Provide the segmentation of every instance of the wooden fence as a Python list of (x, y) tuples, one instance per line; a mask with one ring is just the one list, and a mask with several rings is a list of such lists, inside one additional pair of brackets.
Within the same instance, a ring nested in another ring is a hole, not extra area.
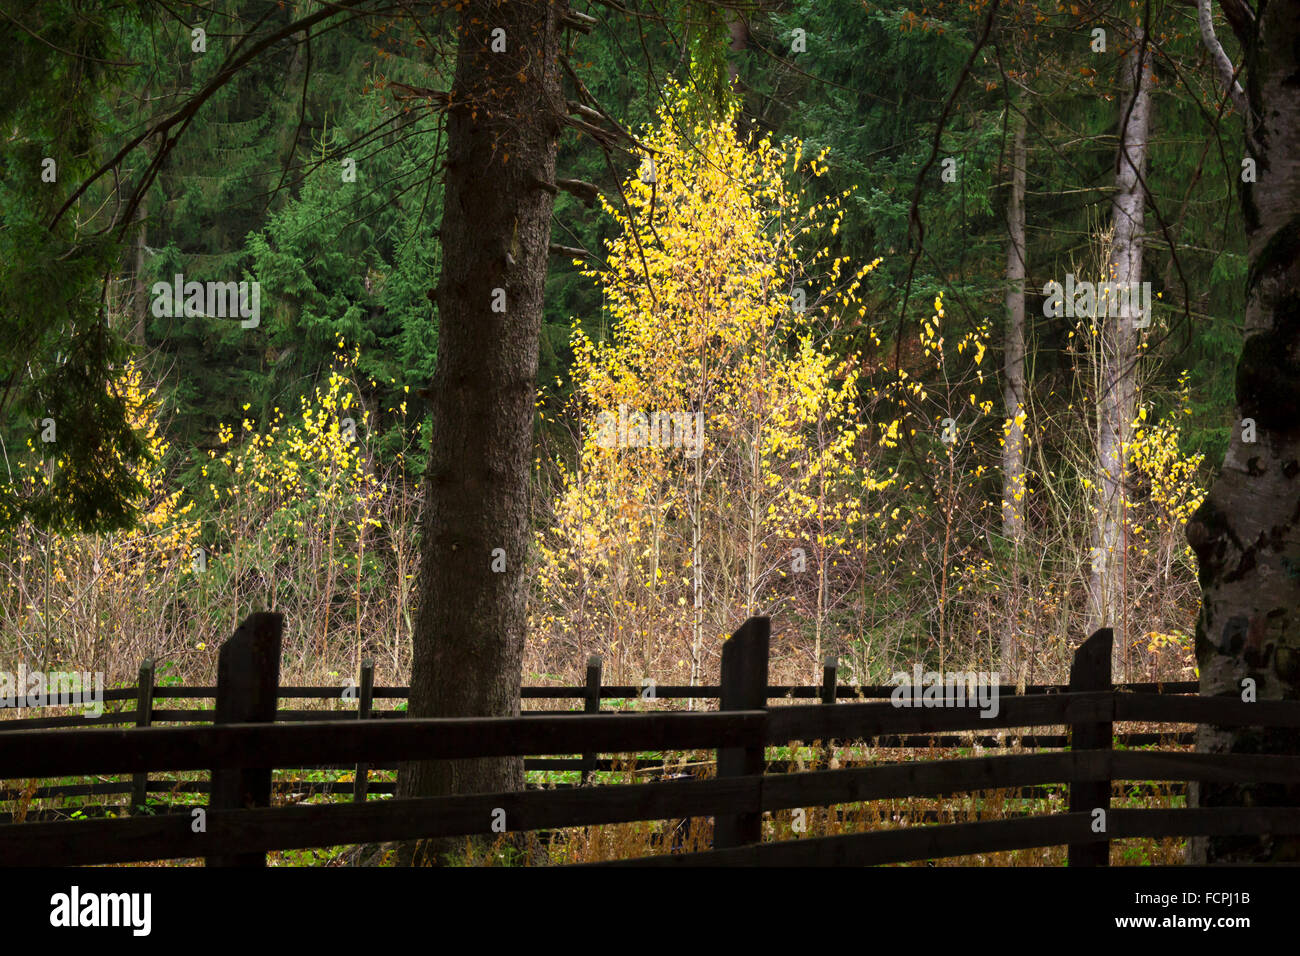
[[(1111, 784), (1116, 781), (1245, 781), (1300, 784), (1300, 756), (1221, 755), (1113, 750), (1114, 722), (1300, 727), (1300, 702), (1260, 702), (1115, 691), (1110, 682), (1110, 630), (1099, 630), (1079, 648), (1068, 686), (1061, 692), (1000, 696), (994, 716), (963, 706), (904, 708), (885, 701), (837, 704), (824, 684), (820, 704), (767, 707), (768, 619), (751, 618), (724, 645), (718, 713), (542, 713), (516, 718), (298, 720), (274, 722), (281, 623), (279, 614), (252, 615), (222, 649), (214, 726), (71, 730), (18, 730), (0, 733), (0, 780), (135, 773), (135, 796), (145, 773), (210, 770), (213, 782), (209, 805), (184, 814), (0, 825), (0, 864), (85, 864), (202, 857), (211, 865), (262, 865), (267, 851), (422, 838), (513, 832), (692, 817), (713, 817), (713, 850), (627, 861), (642, 864), (871, 864), (1066, 844), (1071, 865), (1104, 865), (1114, 839), (1300, 833), (1300, 807), (1110, 809)], [(368, 800), (362, 772), (350, 803), (271, 808), (271, 767), (378, 765), (409, 760), (573, 754), (588, 773), (599, 754), (716, 749), (717, 778), (433, 798)], [(1069, 785), (1069, 812), (763, 843), (763, 815), (787, 810), (1050, 784)], [(784, 773), (766, 773), (766, 746), (1068, 725), (1070, 750)], [(144, 689), (137, 696), (145, 724), (160, 717)], [(583, 691), (588, 711), (600, 681), (589, 680)]]
[[(131, 794), (129, 804), (84, 804), (23, 811), (22, 819), (37, 821), (188, 810), (192, 803), (169, 804), (158, 796), (209, 793), (209, 781), (154, 778), (139, 772), (131, 782), (62, 783), (21, 789), (0, 786), (0, 803)], [(158, 707), (156, 701), (217, 699), (218, 687), (159, 686), (154, 661), (147, 660), (139, 668), (137, 686), (104, 691), (104, 703), (134, 703), (131, 708), (93, 718), (74, 716), (0, 719), (0, 732), (98, 726), (213, 723), (216, 709)], [(375, 687), (373, 662), (363, 660), (357, 683), (335, 687), (275, 687), (276, 700), (355, 701), (355, 710), (276, 709), (271, 719), (281, 722), (405, 718), (403, 711), (376, 709), (375, 700), (405, 700), (408, 687)], [(602, 685), (602, 658), (595, 656), (588, 659), (583, 686), (522, 687), (522, 699), (580, 701), (580, 713), (599, 713), (602, 701), (718, 700), (722, 691), (720, 685)], [(1009, 737), (1005, 734), (965, 735), (882, 735), (871, 740), (878, 749), (960, 748), (975, 745), (986, 748), (1064, 749), (1069, 744), (1066, 734), (1027, 734)], [(271, 788), (282, 799), (349, 796), (358, 802), (371, 795), (392, 795), (396, 784), (370, 780), (370, 771), (395, 771), (396, 763), (359, 763), (350, 782), (286, 779), (284, 770)], [(888, 698), (896, 688), (890, 685), (839, 685), (839, 661), (833, 655), (825, 660), (821, 685), (768, 685), (762, 707), (770, 700), (861, 701)], [(526, 758), (526, 771), (580, 771), (582, 785), (590, 785), (598, 772), (628, 771), (629, 762), (585, 754), (580, 758)], [(1193, 735), (1185, 733), (1122, 733), (1115, 738), (1119, 746), (1191, 745)], [(1143, 693), (1186, 694), (1198, 690), (1195, 682), (1117, 684), (1116, 690)], [(1068, 685), (1028, 685), (1022, 690), (1006, 684), (998, 686), (999, 696), (1066, 692)], [(637, 775), (648, 780), (678, 776), (668, 761), (648, 767), (644, 756), (637, 762)], [(767, 773), (797, 770), (797, 760), (768, 760)], [(1018, 793), (1023, 799), (1043, 798), (1051, 791), (1045, 787), (1024, 787)], [(35, 709), (52, 705), (34, 700), (18, 700), (17, 707)], [(1185, 789), (1177, 783), (1161, 791), (1175, 796)], [(11, 822), (16, 813), (0, 811), (0, 823)], [(566, 787), (572, 784), (538, 783), (529, 787)], [(337, 767), (294, 768), (302, 771), (344, 769)], [(524, 717), (555, 712), (525, 710)], [(843, 766), (862, 766), (849, 760)], [(1145, 785), (1140, 792), (1154, 792)]]

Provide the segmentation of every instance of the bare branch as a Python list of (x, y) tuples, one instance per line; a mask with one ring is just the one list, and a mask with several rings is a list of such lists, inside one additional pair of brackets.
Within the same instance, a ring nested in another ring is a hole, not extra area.
[(603, 147), (609, 148), (618, 146), (616, 135), (612, 132), (573, 117), (567, 117), (564, 122), (571, 127), (587, 134)]
[(580, 258), (592, 258), (591, 254), (584, 249), (552, 243), (548, 247), (549, 252), (554, 255), (562, 255)]
[(571, 101), (567, 101), (566, 105), (570, 113), (578, 115), (592, 122), (598, 122), (602, 121), (603, 117), (601, 113), (593, 109)]
[(397, 96), (396, 99), (404, 99), (412, 97), (418, 97), (430, 99), (444, 106), (449, 102), (450, 98), (447, 92), (428, 88), (412, 86), (404, 83), (389, 80), (387, 85), (391, 89), (399, 89), (405, 91), (406, 96)]
[(588, 35), (594, 27), (600, 22), (595, 18), (583, 13), (572, 10), (565, 10), (561, 16), (561, 22), (565, 27), (576, 30)]
[[(602, 105), (596, 99), (573, 69), (567, 58), (563, 58), (562, 63), (563, 67), (573, 82), (580, 96), (595, 109), (601, 118), (611, 125), (625, 138), (640, 150), (644, 152), (655, 153), (659, 151), (644, 143), (618, 123)], [(578, 105), (570, 103), (570, 107)]]
[[(182, 132), (186, 130), (196, 113), (209, 98), (235, 77), (244, 66), (265, 50), (296, 33), (307, 31), (319, 23), (364, 4), (369, 0), (339, 0), (325, 4), (324, 8), (293, 22), (256, 42), (243, 55), (233, 55), (247, 39), (247, 35), (240, 38), (217, 73), (173, 114), (130, 140), (111, 158), (78, 185), (50, 221), (49, 228), (53, 229), (67, 212), (93, 184), (109, 171), (116, 168), (124, 158), (149, 137), (156, 135), (161, 136), (161, 145), (126, 207), (124, 223), (132, 222), (141, 198)], [(169, 135), (169, 131), (179, 125), (180, 129)]]

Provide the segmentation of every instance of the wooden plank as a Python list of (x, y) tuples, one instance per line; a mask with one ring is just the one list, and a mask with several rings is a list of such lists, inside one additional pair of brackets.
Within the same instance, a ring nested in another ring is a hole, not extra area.
[(132, 730), (34, 731), (0, 734), (0, 780), (102, 773), (241, 767), (250, 752), (258, 754), (259, 762), (275, 767), (350, 766), (361, 759), (376, 764), (413, 759), (446, 759), (537, 754), (685, 750), (752, 745), (763, 738), (768, 714), (764, 710), (728, 713), (666, 713), (539, 716), (535, 718), (455, 718), (233, 725), (218, 727), (152, 728)]
[(1188, 753), (1116, 751), (1110, 755), (1110, 776), (1112, 780), (1149, 780), (1278, 783), (1300, 783), (1300, 756), (1285, 755)]
[(758, 810), (760, 778), (737, 778), (729, 780), (676, 781), (630, 786), (580, 788), (307, 806), (208, 811), (205, 833), (193, 833), (188, 813), (117, 820), (94, 820), (0, 826), (0, 867), (38, 860), (57, 860), (62, 866), (203, 857), (218, 851), (225, 854), (260, 854), (273, 850), (490, 833), (494, 809), (504, 809), (509, 832), (707, 815), (721, 808)]
[[(1179, 682), (1138, 682), (1114, 686), (1115, 690), (1133, 694), (1193, 695), (1198, 693), (1199, 685), (1194, 681)], [(656, 696), (664, 698), (718, 698), (721, 689), (719, 685), (665, 685), (656, 686)], [(281, 687), (278, 693), (279, 699), (335, 700), (343, 693), (344, 687), (305, 686), (297, 687)], [(584, 699), (586, 686), (521, 687), (521, 696), (526, 699)], [(209, 699), (215, 697), (216, 687), (196, 686), (157, 687), (154, 699)], [(837, 688), (837, 699), (869, 698), (874, 699), (888, 698), (896, 688), (892, 685), (845, 685)], [(823, 685), (768, 685), (768, 699), (787, 697), (820, 699)], [(1015, 685), (999, 685), (999, 696), (1050, 694), (1068, 692), (1068, 685), (1027, 685), (1022, 695)], [(638, 697), (642, 688), (630, 685), (607, 685), (602, 688), (602, 697)], [(138, 687), (105, 689), (103, 698), (105, 702), (136, 700)], [(403, 699), (409, 695), (409, 687), (374, 687), (374, 696), (378, 699)], [(39, 709), (25, 699), (15, 703), (15, 708)], [(8, 721), (0, 721), (1, 728)]]
[(918, 796), (930, 796), (1040, 784), (1065, 782), (1072, 778), (1106, 772), (1109, 754), (1079, 753), (1008, 755), (950, 760), (877, 765), (861, 769), (816, 771), (807, 773), (764, 776), (761, 808), (766, 811)]
[[(1182, 682), (1144, 682), (1116, 685), (1115, 690), (1127, 693), (1149, 693), (1166, 695), (1198, 693), (1199, 685), (1194, 681)], [(666, 699), (717, 698), (721, 690), (720, 685), (675, 685), (656, 685), (656, 697)], [(896, 685), (843, 685), (836, 688), (837, 699), (888, 699), (896, 689)], [(556, 686), (552, 687), (524, 687), (520, 695), (527, 699), (582, 699), (585, 689), (580, 686)], [(766, 696), (770, 699), (787, 697), (821, 699), (822, 685), (768, 685)], [(1028, 696), (1069, 692), (1068, 685), (1027, 685), (1022, 692), (1015, 684), (997, 684), (999, 697)], [(607, 685), (602, 688), (602, 698), (636, 698), (642, 688), (631, 685)], [(405, 687), (396, 689), (382, 689), (385, 696), (405, 697)], [(387, 693), (397, 689), (401, 693)]]
[[(30, 792), (31, 798), (35, 800), (62, 797), (128, 794), (133, 792), (133, 784), (126, 782), (112, 782), (114, 783), (74, 784), (40, 787)], [(0, 801), (21, 800), (29, 795), (29, 791), (21, 788), (7, 788), (0, 791)]]
[(1279, 728), (1300, 728), (1300, 700), (1261, 700), (1254, 702), (1244, 702), (1236, 695), (1223, 697), (1169, 696), (1154, 694), (1126, 694), (1117, 696), (1115, 719), (1129, 721), (1192, 723), (1222, 726), (1263, 726)]
[[(219, 726), (274, 720), (277, 699), (283, 615), (260, 611), (249, 616), (221, 648), (219, 654), (215, 723)], [(270, 807), (272, 765), (258, 762), (255, 766), (213, 766), (211, 778), (209, 805), (213, 811), (241, 808)], [(266, 866), (265, 853), (228, 853), (223, 849), (221, 853), (205, 854), (208, 867)], [(260, 754), (257, 749), (249, 749), (245, 760)]]
[[(1067, 782), (1074, 776), (1092, 777), (1109, 774), (1113, 781), (1144, 780), (1180, 782), (1193, 779), (1223, 781), (1249, 780), (1264, 783), (1300, 783), (1300, 757), (1269, 755), (1238, 755), (1081, 751), (1058, 754), (1005, 755), (924, 762), (877, 764), (825, 771), (795, 773), (793, 762), (767, 763), (761, 807), (765, 811), (908, 797), (926, 797), (980, 790), (1016, 788), (1018, 797), (1040, 798), (1049, 791), (1041, 785)], [(40, 788), (33, 797), (105, 795), (129, 792), (128, 784), (93, 784)], [(276, 780), (273, 784), (273, 793), (351, 792), (351, 783)], [(208, 785), (202, 781), (170, 782), (151, 780), (150, 792), (206, 792)], [(392, 792), (391, 784), (371, 784), (371, 793)], [(0, 791), (0, 800), (18, 799), (20, 790)], [(599, 761), (598, 770), (614, 770), (618, 761)], [(1178, 785), (1167, 789), (1171, 794), (1186, 791)], [(576, 762), (554, 761), (572, 770)], [(1155, 788), (1147, 787), (1142, 792), (1156, 793)]]
[[(357, 719), (355, 710), (276, 710), (272, 718), (275, 722), (290, 723), (329, 721), (353, 721)], [(154, 722), (189, 723), (193, 724), (214, 722), (215, 710), (209, 709), (170, 709), (154, 708)]]
[(968, 823), (946, 824), (759, 844), (739, 848), (673, 856), (644, 857), (590, 865), (635, 866), (860, 866), (916, 861), (1056, 845), (1089, 835), (1087, 814), (1063, 814)]
[(793, 740), (860, 739), (894, 734), (1062, 725), (1082, 721), (1110, 719), (1114, 709), (1113, 694), (1105, 692), (1016, 697), (999, 700), (998, 714), (986, 717), (975, 707), (900, 708), (889, 702), (849, 703), (831, 707), (820, 705), (800, 705), (772, 708), (768, 711), (767, 744), (783, 744)]
[(1119, 839), (1242, 835), (1263, 832), (1300, 833), (1300, 808), (1200, 808), (1168, 810), (1111, 810), (1107, 834), (1092, 833), (1089, 814), (1080, 813), (951, 824), (759, 844), (732, 849), (671, 856), (644, 857), (589, 865), (608, 866), (861, 866), (945, 858), (1047, 846)]
[[(770, 619), (766, 617), (751, 617), (723, 645), (721, 668), (722, 689), (720, 703), (720, 711), (747, 711), (763, 708), (766, 704), (766, 696), (770, 635)], [(733, 847), (760, 841), (762, 836), (762, 817), (759, 811), (742, 813), (715, 813), (714, 846), (720, 848)], [(764, 768), (764, 748), (760, 740), (758, 746), (718, 748), (717, 775), (720, 779), (762, 775)]]
[(1153, 809), (1148, 810), (1113, 809), (1107, 817), (1111, 840), (1144, 838), (1153, 839), (1190, 836), (1256, 836), (1261, 833), (1284, 835), (1300, 834), (1300, 807), (1215, 807), (1209, 808)]
[[(1199, 684), (1194, 681), (1182, 682), (1143, 682), (1115, 685), (1113, 689), (1118, 692), (1156, 694), (1161, 696), (1198, 694)], [(837, 690), (837, 697), (852, 699), (860, 698), (873, 699), (889, 698), (896, 689), (896, 685), (841, 685)], [(1028, 685), (1021, 691), (1015, 684), (999, 684), (998, 689), (999, 697), (1018, 697), (1069, 693), (1069, 685)]]
[[(953, 791), (955, 782), (986, 790), (1020, 782), (1098, 775), (1101, 763), (1114, 762), (1116, 776), (1154, 772), (1188, 769), (1195, 773), (1240, 773), (1250, 767), (1281, 780), (1295, 780), (1300, 757), (1253, 757), (1227, 769), (1214, 765), (1226, 755), (1109, 753), (1095, 750), (1055, 754), (1006, 756), (806, 774), (787, 778), (764, 776), (617, 787), (342, 805), (209, 812), (208, 834), (191, 836), (187, 814), (162, 829), (152, 828), (153, 818), (0, 827), (0, 861), (27, 859), (40, 848), (62, 862), (74, 864), (201, 856), (210, 848), (207, 838), (231, 853), (356, 842), (485, 832), (490, 828), (491, 808), (504, 808), (511, 831), (699, 815), (742, 807), (750, 813), (839, 800), (843, 802)], [(1208, 808), (1191, 811), (1112, 811), (1108, 835), (1080, 832), (1077, 825), (1058, 834), (1031, 827), (1034, 842), (1024, 843), (1019, 831), (979, 830), (980, 840), (963, 844), (962, 832), (940, 827), (824, 839), (888, 838), (879, 845), (807, 848), (822, 841), (802, 840), (776, 854), (738, 858), (706, 854), (711, 865), (739, 862), (790, 865), (887, 862), (1036, 846), (1138, 837), (1241, 834), (1268, 828), (1273, 832), (1300, 832), (1300, 809), (1280, 808)], [(325, 810), (361, 810), (360, 815), (333, 815)], [(1091, 814), (1079, 813), (1073, 818), (1091, 823)], [(940, 843), (932, 843), (938, 830), (947, 830)], [(1031, 818), (1058, 822), (1064, 817)]]
[[(62, 706), (57, 703), (50, 704), (45, 696), (33, 696), (31, 697), (16, 697), (14, 704), (2, 708), (6, 710), (32, 709), (37, 710)], [(103, 690), (101, 699), (104, 703), (119, 701), (133, 700), (136, 696), (135, 688), (114, 688)]]
[[(700, 698), (718, 698), (720, 691), (720, 685), (656, 685), (655, 694), (657, 698), (687, 699), (691, 697)], [(526, 687), (521, 689), (521, 697), (525, 699), (562, 699), (584, 700), (586, 695), (585, 683), (581, 686), (543, 687)], [(634, 685), (602, 685), (601, 690), (601, 699), (620, 698), (631, 700), (638, 699), (643, 691), (642, 687)]]
[(70, 716), (37, 718), (24, 718), (0, 721), (0, 733), (27, 730), (52, 729), (61, 727), (90, 728), (135, 723), (135, 710), (129, 712), (119, 713), (105, 713), (99, 717)]
[[(1077, 648), (1071, 668), (1070, 692), (1110, 691), (1112, 677), (1111, 664), (1113, 644), (1113, 631), (1107, 627), (1098, 630)], [(1104, 830), (1107, 823), (1105, 816), (1110, 810), (1111, 788), (1108, 765), (1093, 779), (1076, 779), (1070, 784), (1069, 809), (1071, 814), (1102, 815), (1100, 823)], [(1112, 749), (1113, 725), (1109, 720), (1075, 718), (1070, 727), (1071, 752), (1108, 751)], [(1068, 865), (1073, 866), (1109, 866), (1109, 843), (1090, 840), (1070, 843), (1068, 850)]]
[[(62, 732), (23, 731), (11, 742), (0, 736), (0, 779), (108, 773), (141, 769), (196, 769), (204, 767), (193, 751), (217, 746), (209, 728), (151, 728), (146, 731), (83, 730)], [(436, 732), (436, 723), (384, 720), (385, 729), (366, 724), (374, 738), (322, 722), (275, 728), (272, 737), (252, 728), (240, 728), (231, 739), (233, 746), (277, 747), (276, 766), (349, 767), (369, 756), (372, 770), (401, 759), (408, 749)], [(600, 727), (562, 735), (560, 722), (576, 719), (566, 715), (541, 715), (514, 753), (570, 751), (578, 755), (594, 743), (612, 753), (646, 750), (710, 749), (720, 741), (704, 725), (725, 715), (667, 713), (659, 714), (600, 714)], [(952, 712), (898, 710), (878, 704), (845, 704), (825, 711), (850, 711), (848, 719), (809, 726), (799, 714), (819, 708), (777, 708), (769, 719), (787, 724), (768, 735), (773, 743), (838, 736), (872, 740), (876, 747), (968, 746), (973, 742), (992, 747), (1004, 744), (993, 737), (904, 737), (879, 733), (882, 726), (896, 720), (950, 722)], [(459, 727), (448, 726), (446, 746), (433, 744), (455, 755), (471, 754), (479, 735), (515, 734), (513, 718), (473, 718)], [(1129, 744), (1190, 743), (1190, 734), (1120, 735)], [(1031, 712), (1038, 706), (1027, 699), (1002, 701), (1013, 719), (1028, 722), (1045, 719)], [(1061, 746), (1066, 740), (1057, 736), (1011, 735), (1026, 747)], [(858, 708), (876, 708), (870, 722), (854, 711)], [(745, 737), (734, 721), (724, 733)], [(486, 744), (496, 750), (512, 748), (498, 740)], [(408, 727), (390, 737), (387, 728)], [(588, 740), (588, 732), (603, 735), (602, 740)], [(315, 737), (308, 752), (301, 743)], [(381, 753), (366, 749), (372, 747), (387, 748)], [(318, 759), (303, 759), (309, 751)], [(667, 718), (668, 723), (646, 726)]]

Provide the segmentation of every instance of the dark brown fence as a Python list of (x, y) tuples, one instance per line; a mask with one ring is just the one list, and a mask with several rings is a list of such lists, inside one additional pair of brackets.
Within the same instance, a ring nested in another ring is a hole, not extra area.
[[(0, 803), (124, 795), (130, 793), (130, 803), (66, 805), (22, 812), (23, 819), (35, 821), (188, 810), (193, 804), (160, 798), (209, 792), (209, 781), (168, 779), (137, 772), (131, 782), (59, 783), (20, 790), (0, 785)], [(213, 723), (217, 709), (157, 707), (156, 700), (216, 699), (217, 687), (159, 686), (153, 660), (145, 660), (139, 669), (137, 686), (105, 690), (104, 702), (134, 703), (134, 707), (92, 718), (73, 716), (0, 719), (0, 732), (8, 731), (103, 726)], [(356, 710), (276, 709), (270, 719), (280, 722), (405, 718), (404, 711), (375, 709), (374, 700), (405, 700), (408, 687), (375, 687), (373, 662), (363, 660), (357, 684), (337, 687), (275, 687), (277, 700), (355, 701)], [(720, 685), (666, 686), (602, 685), (602, 658), (589, 658), (583, 686), (525, 687), (520, 691), (524, 700), (580, 700), (582, 713), (598, 713), (603, 700), (642, 701), (719, 700)], [(879, 735), (870, 742), (877, 749), (988, 748), (1064, 749), (1070, 744), (1066, 734), (1027, 734), (1015, 735)], [(395, 783), (371, 780), (370, 771), (394, 771), (397, 763), (360, 763), (352, 781), (289, 779), (287, 769), (272, 784), (272, 794), (283, 799), (383, 796), (395, 793)], [(762, 706), (769, 700), (863, 701), (888, 698), (896, 688), (891, 685), (840, 685), (838, 659), (826, 658), (821, 685), (767, 685)], [(579, 759), (546, 757), (525, 759), (526, 771), (580, 771), (582, 785), (592, 784), (596, 774), (629, 770), (629, 760), (602, 759), (588, 752)], [(1191, 733), (1122, 733), (1116, 741), (1122, 747), (1191, 745)], [(1116, 691), (1173, 694), (1196, 693), (1196, 682), (1117, 684)], [(649, 765), (643, 756), (637, 763), (638, 777), (650, 780), (676, 775), (667, 758), (659, 765)], [(768, 760), (767, 773), (789, 772), (799, 768), (796, 760)], [(1070, 685), (1027, 685), (1023, 694), (1063, 693)], [(1018, 795), (1025, 799), (1042, 798), (1051, 793), (1047, 787), (1024, 787)], [(1016, 685), (1000, 685), (999, 696), (1021, 694)], [(49, 704), (20, 699), (18, 707), (38, 709)], [(1175, 796), (1185, 789), (1177, 783), (1160, 791)], [(301, 771), (343, 769), (337, 766), (293, 768)], [(0, 810), (0, 823), (10, 822), (16, 814)], [(547, 782), (528, 786), (568, 787), (573, 784)], [(526, 717), (555, 711), (524, 711)], [(1154, 792), (1154, 788), (1144, 785), (1141, 792)], [(864, 766), (849, 760), (843, 766)]]
[[(887, 701), (765, 707), (768, 619), (752, 618), (726, 643), (719, 713), (543, 713), (517, 718), (366, 720), (267, 721), (278, 664), (279, 615), (253, 615), (223, 650), (216, 714), (235, 722), (208, 727), (13, 731), (0, 733), (0, 780), (27, 780), (76, 775), (208, 770), (221, 783), (208, 807), (154, 817), (0, 824), (0, 863), (84, 864), (201, 857), (216, 865), (261, 864), (267, 851), (433, 837), (518, 832), (647, 820), (713, 817), (713, 850), (629, 861), (650, 864), (870, 864), (1067, 844), (1072, 865), (1105, 864), (1111, 839), (1300, 832), (1300, 807), (1146, 810), (1109, 808), (1111, 784), (1117, 781), (1243, 781), (1300, 784), (1300, 757), (1113, 751), (1110, 729), (1115, 722), (1300, 727), (1300, 702), (1260, 702), (1115, 691), (1110, 684), (1110, 631), (1100, 630), (1079, 648), (1069, 687), (1059, 692), (1000, 696), (994, 717), (968, 706), (898, 707)], [(367, 800), (365, 785), (356, 788), (353, 803), (271, 808), (271, 767), (380, 765), (404, 760), (571, 754), (587, 768), (598, 754), (717, 750), (717, 778), (436, 798)], [(1052, 784), (1069, 786), (1069, 812), (763, 843), (763, 815), (787, 810)], [(1058, 753), (1014, 754), (776, 774), (765, 772), (764, 748), (771, 746), (1068, 725), (1071, 750)], [(592, 698), (590, 678), (581, 696)]]

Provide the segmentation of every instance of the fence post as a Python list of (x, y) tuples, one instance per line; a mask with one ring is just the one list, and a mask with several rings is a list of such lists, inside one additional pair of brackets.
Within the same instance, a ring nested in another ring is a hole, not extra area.
[[(724, 643), (721, 664), (721, 692), (719, 710), (724, 711), (766, 709), (767, 695), (770, 623), (769, 617), (751, 617)], [(714, 848), (719, 849), (760, 842), (762, 835), (762, 812), (715, 813)], [(760, 739), (758, 746), (718, 748), (717, 776), (721, 778), (763, 774), (765, 749)]]
[[(1076, 650), (1070, 673), (1069, 692), (1112, 691), (1112, 654), (1113, 632), (1109, 627), (1098, 630)], [(1105, 780), (1072, 779), (1069, 784), (1069, 812), (1090, 814), (1098, 808), (1109, 814), (1111, 794), (1111, 783), (1108, 772)], [(1113, 745), (1113, 722), (1077, 722), (1070, 727), (1071, 751), (1111, 750)], [(1069, 866), (1108, 866), (1110, 842), (1068, 844), (1067, 859)]]
[[(277, 703), (283, 617), (280, 613), (259, 612), (249, 615), (219, 652), (214, 724), (274, 722)], [(208, 806), (214, 810), (266, 807), (270, 805), (272, 768), (213, 768)], [(206, 859), (206, 865), (212, 867), (247, 866), (265, 866), (265, 853), (255, 853), (210, 855)]]
[[(823, 674), (820, 699), (823, 704), (836, 704), (838, 657), (833, 654), (828, 654), (825, 658), (823, 666)], [(823, 741), (823, 763), (826, 768), (830, 767), (834, 754), (834, 740)]]
[[(600, 694), (602, 678), (602, 660), (600, 656), (594, 655), (589, 658), (587, 663), (584, 699), (584, 713), (589, 714), (598, 713), (600, 708)], [(583, 785), (591, 785), (596, 766), (597, 753), (584, 753), (583, 758), (583, 767), (581, 781)]]
[[(374, 669), (373, 660), (366, 659), (361, 662), (359, 703), (358, 708), (358, 720), (370, 719), (372, 710)], [(355, 773), (353, 801), (362, 804), (367, 798), (369, 764), (365, 762), (358, 762)]]
[[(143, 661), (138, 671), (136, 727), (145, 728), (151, 725), (155, 679), (155, 661), (151, 658)], [(134, 773), (130, 815), (139, 815), (145, 812), (147, 804), (148, 771)]]
[(833, 653), (825, 657), (823, 669), (823, 677), (821, 689), (821, 703), (832, 704), (836, 702), (838, 658)]

